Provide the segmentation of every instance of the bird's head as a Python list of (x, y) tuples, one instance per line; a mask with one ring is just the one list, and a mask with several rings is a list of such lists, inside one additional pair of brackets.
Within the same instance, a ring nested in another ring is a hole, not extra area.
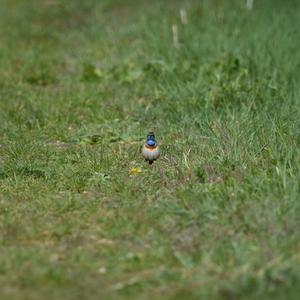
[(157, 144), (154, 133), (153, 132), (149, 132), (147, 136), (146, 143), (149, 147), (155, 147)]

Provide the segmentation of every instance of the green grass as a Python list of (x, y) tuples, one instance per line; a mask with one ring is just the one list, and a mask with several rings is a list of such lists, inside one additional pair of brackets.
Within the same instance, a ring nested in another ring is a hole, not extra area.
[[(300, 291), (300, 199), (299, 195), (300, 155), (300, 94), (299, 89), (300, 67), (299, 1), (255, 0), (253, 11), (246, 10), (244, 1), (136, 1), (104, 0), (75, 1), (2, 0), (0, 6), (0, 286), (0, 299), (136, 299), (140, 300), (189, 299), (298, 299)], [(150, 167), (144, 162), (139, 151), (148, 130), (154, 130), (161, 145), (162, 157)], [(180, 47), (175, 48), (172, 37), (172, 25), (177, 25)], [(181, 24), (179, 8), (186, 8), (189, 24)], [(131, 174), (132, 168), (141, 168), (141, 173)]]

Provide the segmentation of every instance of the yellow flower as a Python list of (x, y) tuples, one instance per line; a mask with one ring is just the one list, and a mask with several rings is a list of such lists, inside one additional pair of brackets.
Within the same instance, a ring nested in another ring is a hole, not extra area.
[(142, 171), (140, 167), (136, 167), (132, 168), (129, 172), (130, 175), (137, 175), (142, 172)]

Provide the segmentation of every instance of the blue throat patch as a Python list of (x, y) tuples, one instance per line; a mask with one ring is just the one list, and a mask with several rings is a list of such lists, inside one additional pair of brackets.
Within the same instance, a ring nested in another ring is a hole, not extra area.
[(156, 146), (156, 141), (153, 139), (147, 139), (147, 142), (146, 142), (148, 146), (152, 147)]

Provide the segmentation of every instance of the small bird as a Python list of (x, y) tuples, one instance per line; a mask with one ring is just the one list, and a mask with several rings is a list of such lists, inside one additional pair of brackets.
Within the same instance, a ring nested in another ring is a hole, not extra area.
[(149, 132), (145, 143), (142, 148), (142, 154), (145, 159), (145, 161), (148, 161), (150, 165), (157, 159), (159, 158), (160, 154), (160, 150), (155, 138), (155, 136), (153, 132)]

